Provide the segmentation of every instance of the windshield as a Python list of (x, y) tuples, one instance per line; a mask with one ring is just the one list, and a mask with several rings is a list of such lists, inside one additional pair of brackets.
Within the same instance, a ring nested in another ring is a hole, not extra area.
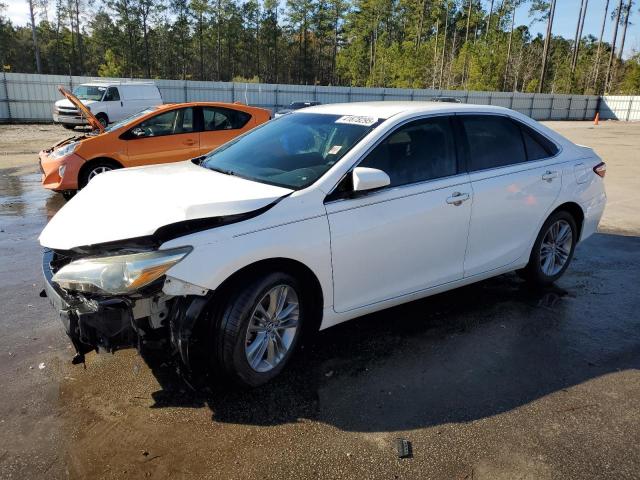
[(80, 85), (73, 90), (73, 94), (80, 100), (87, 100), (100, 101), (103, 97), (104, 92), (106, 91), (106, 87), (100, 86), (94, 86)]
[(116, 130), (129, 123), (157, 109), (157, 107), (150, 107), (140, 111), (111, 125), (105, 129), (105, 132), (110, 132)]
[(207, 155), (201, 165), (207, 168), (265, 183), (293, 189), (302, 189), (312, 184), (326, 172), (360, 140), (376, 126), (378, 119), (367, 117), (348, 117), (336, 115), (301, 113), (297, 113), (284, 116), (269, 122), (225, 144)]

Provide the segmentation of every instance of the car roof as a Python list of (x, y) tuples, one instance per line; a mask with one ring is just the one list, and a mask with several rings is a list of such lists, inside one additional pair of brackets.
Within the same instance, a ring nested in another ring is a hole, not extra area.
[(121, 82), (115, 81), (111, 82), (107, 81), (96, 81), (92, 82), (86, 82), (79, 85), (86, 86), (100, 86), (104, 87), (113, 86), (157, 86), (152, 82)]
[(401, 113), (432, 113), (441, 112), (445, 113), (468, 112), (499, 112), (504, 113), (513, 111), (506, 108), (496, 106), (464, 104), (441, 102), (415, 101), (404, 101), (400, 102), (392, 101), (380, 101), (378, 102), (358, 102), (334, 104), (326, 104), (308, 107), (296, 113), (302, 114), (311, 113), (318, 113), (339, 115), (372, 116), (377, 118), (386, 119)]
[(242, 103), (218, 102), (196, 101), (198, 102), (193, 102), (167, 103), (157, 106), (157, 110), (165, 110), (169, 109), (186, 107), (203, 106), (221, 107), (233, 109), (235, 108), (239, 110), (258, 110), (268, 112), (266, 109), (258, 107), (247, 105)]

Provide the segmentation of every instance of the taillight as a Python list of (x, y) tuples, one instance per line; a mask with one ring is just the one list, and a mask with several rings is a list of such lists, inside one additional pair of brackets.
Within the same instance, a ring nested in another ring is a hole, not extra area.
[(594, 173), (599, 176), (603, 178), (605, 177), (606, 171), (606, 164), (605, 162), (601, 162), (593, 168)]

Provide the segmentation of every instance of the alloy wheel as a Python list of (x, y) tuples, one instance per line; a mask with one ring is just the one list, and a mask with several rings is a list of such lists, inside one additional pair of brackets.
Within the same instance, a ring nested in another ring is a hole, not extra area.
[(96, 176), (101, 173), (107, 172), (112, 170), (112, 168), (107, 166), (100, 166), (91, 170), (88, 175), (87, 179), (90, 181)]
[(277, 366), (284, 358), (293, 344), (297, 331), (300, 310), (298, 296), (294, 288), (288, 285), (282, 284), (270, 289), (258, 302), (252, 314), (248, 323), (245, 341), (245, 352), (248, 363), (255, 372), (268, 372)]
[(543, 273), (550, 277), (554, 276), (560, 272), (566, 264), (570, 256), (573, 242), (573, 234), (571, 225), (565, 220), (559, 220), (551, 225), (544, 236), (540, 246), (540, 266)]

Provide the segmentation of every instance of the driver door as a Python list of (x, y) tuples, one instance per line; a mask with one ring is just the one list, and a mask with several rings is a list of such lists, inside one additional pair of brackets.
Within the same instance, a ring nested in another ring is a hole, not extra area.
[(182, 161), (198, 156), (199, 150), (199, 135), (194, 126), (194, 111), (193, 107), (189, 107), (165, 111), (143, 121), (130, 130), (127, 137), (127, 153), (130, 166), (135, 166)]
[(423, 290), (462, 278), (465, 253), (471, 212), (472, 192), (468, 175), (458, 167), (455, 143), (450, 118), (442, 116), (413, 121), (399, 127), (369, 153), (358, 166), (380, 169), (389, 175), (391, 183), (388, 187), (359, 194), (334, 197), (330, 196), (326, 206), (330, 227), (334, 293), (334, 309), (338, 312), (345, 312)]

